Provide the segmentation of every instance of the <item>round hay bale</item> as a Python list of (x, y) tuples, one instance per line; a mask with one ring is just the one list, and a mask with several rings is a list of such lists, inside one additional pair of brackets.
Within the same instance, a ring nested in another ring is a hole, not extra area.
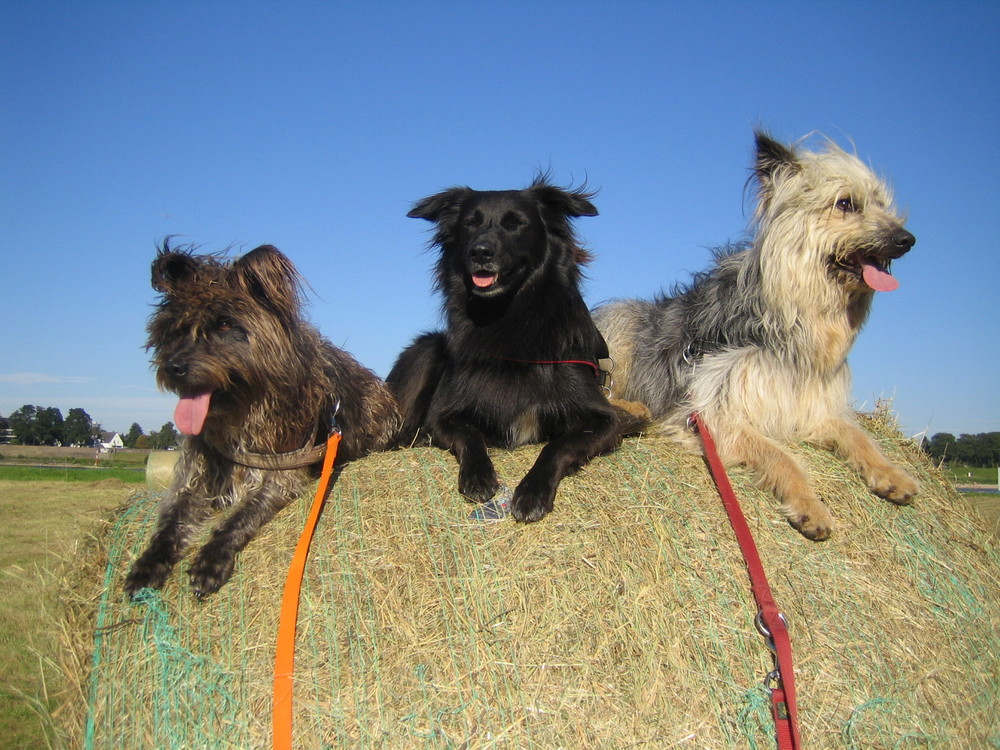
[[(641, 438), (562, 482), (554, 513), (535, 525), (476, 522), (457, 492), (455, 459), (434, 448), (377, 454), (347, 466), (334, 484), (311, 547), (301, 599), (295, 668), (294, 743), (297, 748), (477, 748), (774, 747), (773, 726), (763, 681), (773, 662), (755, 626), (747, 571), (704, 463), (661, 438)], [(803, 742), (810, 748), (986, 747), (1000, 742), (1000, 581), (1000, 554), (985, 525), (916, 449), (893, 432), (875, 431), (890, 458), (910, 467), (924, 489), (914, 507), (900, 508), (872, 496), (853, 472), (826, 453), (803, 446), (796, 449), (840, 525), (830, 542), (810, 543), (781, 520), (775, 501), (742, 473), (732, 475), (779, 605), (790, 620)], [(78, 701), (62, 714), (75, 747), (269, 748), (272, 675), (278, 613), (287, 567), (309, 508), (308, 497), (282, 512), (243, 553), (232, 581), (205, 603), (188, 592), (182, 564), (163, 591), (134, 604), (124, 600), (121, 581), (155, 523), (157, 496), (147, 494), (123, 509), (106, 538), (108, 560), (101, 576), (76, 591), (76, 622), (91, 622)], [(539, 449), (494, 453), (499, 475), (511, 485), (524, 475)]]
[(179, 455), (179, 451), (151, 451), (148, 456), (146, 464), (146, 485), (149, 489), (154, 491), (166, 489), (170, 484), (173, 475), (173, 471)]

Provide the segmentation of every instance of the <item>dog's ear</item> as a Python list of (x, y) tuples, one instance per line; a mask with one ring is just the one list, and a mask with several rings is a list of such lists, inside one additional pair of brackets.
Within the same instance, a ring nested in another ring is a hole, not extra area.
[(774, 182), (777, 175), (783, 172), (789, 171), (794, 172), (800, 170), (800, 163), (794, 151), (772, 138), (762, 131), (756, 131), (755, 135), (756, 153), (754, 172), (763, 187)]
[(776, 183), (784, 177), (790, 176), (801, 170), (801, 163), (794, 151), (771, 137), (759, 129), (755, 134), (756, 155), (752, 176), (748, 180), (748, 184), (755, 179), (757, 184), (758, 205), (757, 212), (764, 211), (769, 207)]
[(296, 269), (290, 260), (274, 246), (262, 245), (240, 257), (233, 264), (232, 269), (239, 282), (250, 295), (284, 319), (294, 319), (299, 315), (301, 304), (301, 279)]
[(541, 180), (532, 185), (529, 190), (541, 203), (553, 211), (568, 217), (593, 216), (598, 215), (598, 211), (591, 201), (595, 194), (582, 190), (568, 191), (551, 185)]
[(407, 214), (408, 218), (420, 218), (437, 223), (441, 223), (457, 215), (462, 204), (473, 191), (467, 187), (455, 187), (425, 198), (417, 202)]
[(193, 278), (201, 264), (191, 253), (180, 250), (172, 250), (167, 242), (159, 249), (151, 267), (151, 284), (156, 291), (166, 294), (173, 292), (180, 285), (186, 283)]

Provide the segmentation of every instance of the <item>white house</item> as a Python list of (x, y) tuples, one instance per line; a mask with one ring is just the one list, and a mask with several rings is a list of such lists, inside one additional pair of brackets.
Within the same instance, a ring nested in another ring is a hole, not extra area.
[(100, 451), (103, 452), (112, 452), (112, 451), (124, 448), (124, 444), (119, 433), (110, 433), (106, 432), (101, 434)]

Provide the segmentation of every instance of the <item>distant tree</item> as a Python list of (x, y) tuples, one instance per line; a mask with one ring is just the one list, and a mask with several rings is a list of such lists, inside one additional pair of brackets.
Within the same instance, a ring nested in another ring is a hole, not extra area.
[(138, 449), (148, 450), (151, 446), (151, 441), (149, 436), (142, 434), (140, 434), (135, 440), (132, 447)]
[(81, 408), (73, 408), (69, 410), (64, 422), (63, 427), (66, 444), (70, 445), (87, 446), (92, 444), (92, 421), (88, 413)]
[(36, 420), (38, 427), (38, 438), (40, 444), (49, 446), (65, 444), (64, 419), (59, 409), (54, 407), (47, 407), (36, 410)]
[(125, 446), (129, 448), (134, 448), (137, 440), (143, 434), (143, 430), (137, 423), (133, 423), (128, 432), (122, 439)]
[(162, 426), (160, 430), (150, 434), (151, 447), (155, 449), (162, 450), (176, 446), (179, 436), (172, 422), (168, 422)]
[(39, 440), (37, 426), (36, 414), (38, 409), (32, 405), (25, 405), (10, 414), (8, 420), (10, 428), (13, 432), (17, 442), (23, 445), (39, 445)]
[(946, 461), (954, 464), (978, 467), (1000, 466), (1000, 431), (990, 433), (962, 434), (957, 437), (949, 433), (937, 433), (928, 441), (926, 449), (929, 455), (937, 461)]
[(953, 447), (955, 442), (955, 436), (950, 433), (936, 433), (927, 441), (925, 449), (930, 456), (937, 461), (948, 460), (954, 458), (953, 452)]

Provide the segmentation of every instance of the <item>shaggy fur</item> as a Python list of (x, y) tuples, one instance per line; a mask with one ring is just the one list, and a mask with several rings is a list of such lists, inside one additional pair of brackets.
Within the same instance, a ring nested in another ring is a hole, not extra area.
[(757, 194), (754, 231), (749, 245), (719, 251), (713, 268), (695, 275), (693, 282), (653, 301), (617, 301), (597, 308), (594, 315), (616, 361), (616, 388), (621, 397), (643, 401), (666, 431), (689, 442), (694, 439), (684, 424), (695, 410), (712, 430), (722, 459), (729, 464), (744, 464), (757, 472), (761, 485), (776, 494), (790, 523), (809, 539), (828, 539), (835, 525), (829, 511), (811, 487), (803, 469), (780, 444), (806, 440), (832, 449), (860, 472), (874, 493), (897, 504), (909, 504), (919, 489), (914, 479), (890, 464), (857, 424), (849, 407), (850, 375), (846, 357), (867, 317), (876, 288), (887, 292), (897, 285), (888, 272), (889, 263), (909, 251), (915, 241), (894, 210), (888, 189), (854, 156), (829, 143), (821, 152), (798, 151), (757, 133), (754, 178)]
[(261, 246), (231, 263), (163, 245), (152, 265), (152, 285), (163, 296), (147, 327), (159, 386), (181, 396), (174, 418), (179, 430), (186, 433), (172, 483), (163, 503), (159, 523), (145, 552), (134, 564), (124, 586), (130, 597), (144, 587), (161, 588), (200, 524), (216, 509), (229, 505), (235, 508), (216, 528), (189, 568), (190, 586), (199, 599), (217, 591), (232, 575), (236, 556), (276, 513), (297, 497), (316, 477), (316, 465), (288, 469), (256, 468), (282, 454), (324, 443), (334, 410), (342, 433), (337, 465), (385, 447), (400, 423), (393, 396), (375, 375), (321, 337), (318, 331), (301, 317), (301, 281), (291, 262), (273, 246)]
[(528, 189), (484, 192), (457, 187), (419, 201), (408, 215), (437, 223), (433, 243), (441, 250), (436, 269), (437, 285), (444, 297), (447, 331), (424, 334), (400, 355), (387, 380), (399, 401), (405, 420), (400, 442), (407, 445), (423, 432), (437, 445), (452, 451), (459, 462), (459, 491), (472, 501), (486, 502), (501, 488), (488, 453), (488, 446), (512, 447), (526, 443), (547, 442), (531, 470), (515, 489), (510, 507), (515, 520), (536, 522), (552, 510), (559, 481), (595, 456), (616, 449), (625, 433), (639, 430), (645, 423), (606, 401), (597, 372), (597, 362), (607, 351), (579, 291), (580, 266), (590, 258), (576, 240), (570, 222), (573, 217), (597, 215), (588, 193), (558, 189), (539, 177)]

